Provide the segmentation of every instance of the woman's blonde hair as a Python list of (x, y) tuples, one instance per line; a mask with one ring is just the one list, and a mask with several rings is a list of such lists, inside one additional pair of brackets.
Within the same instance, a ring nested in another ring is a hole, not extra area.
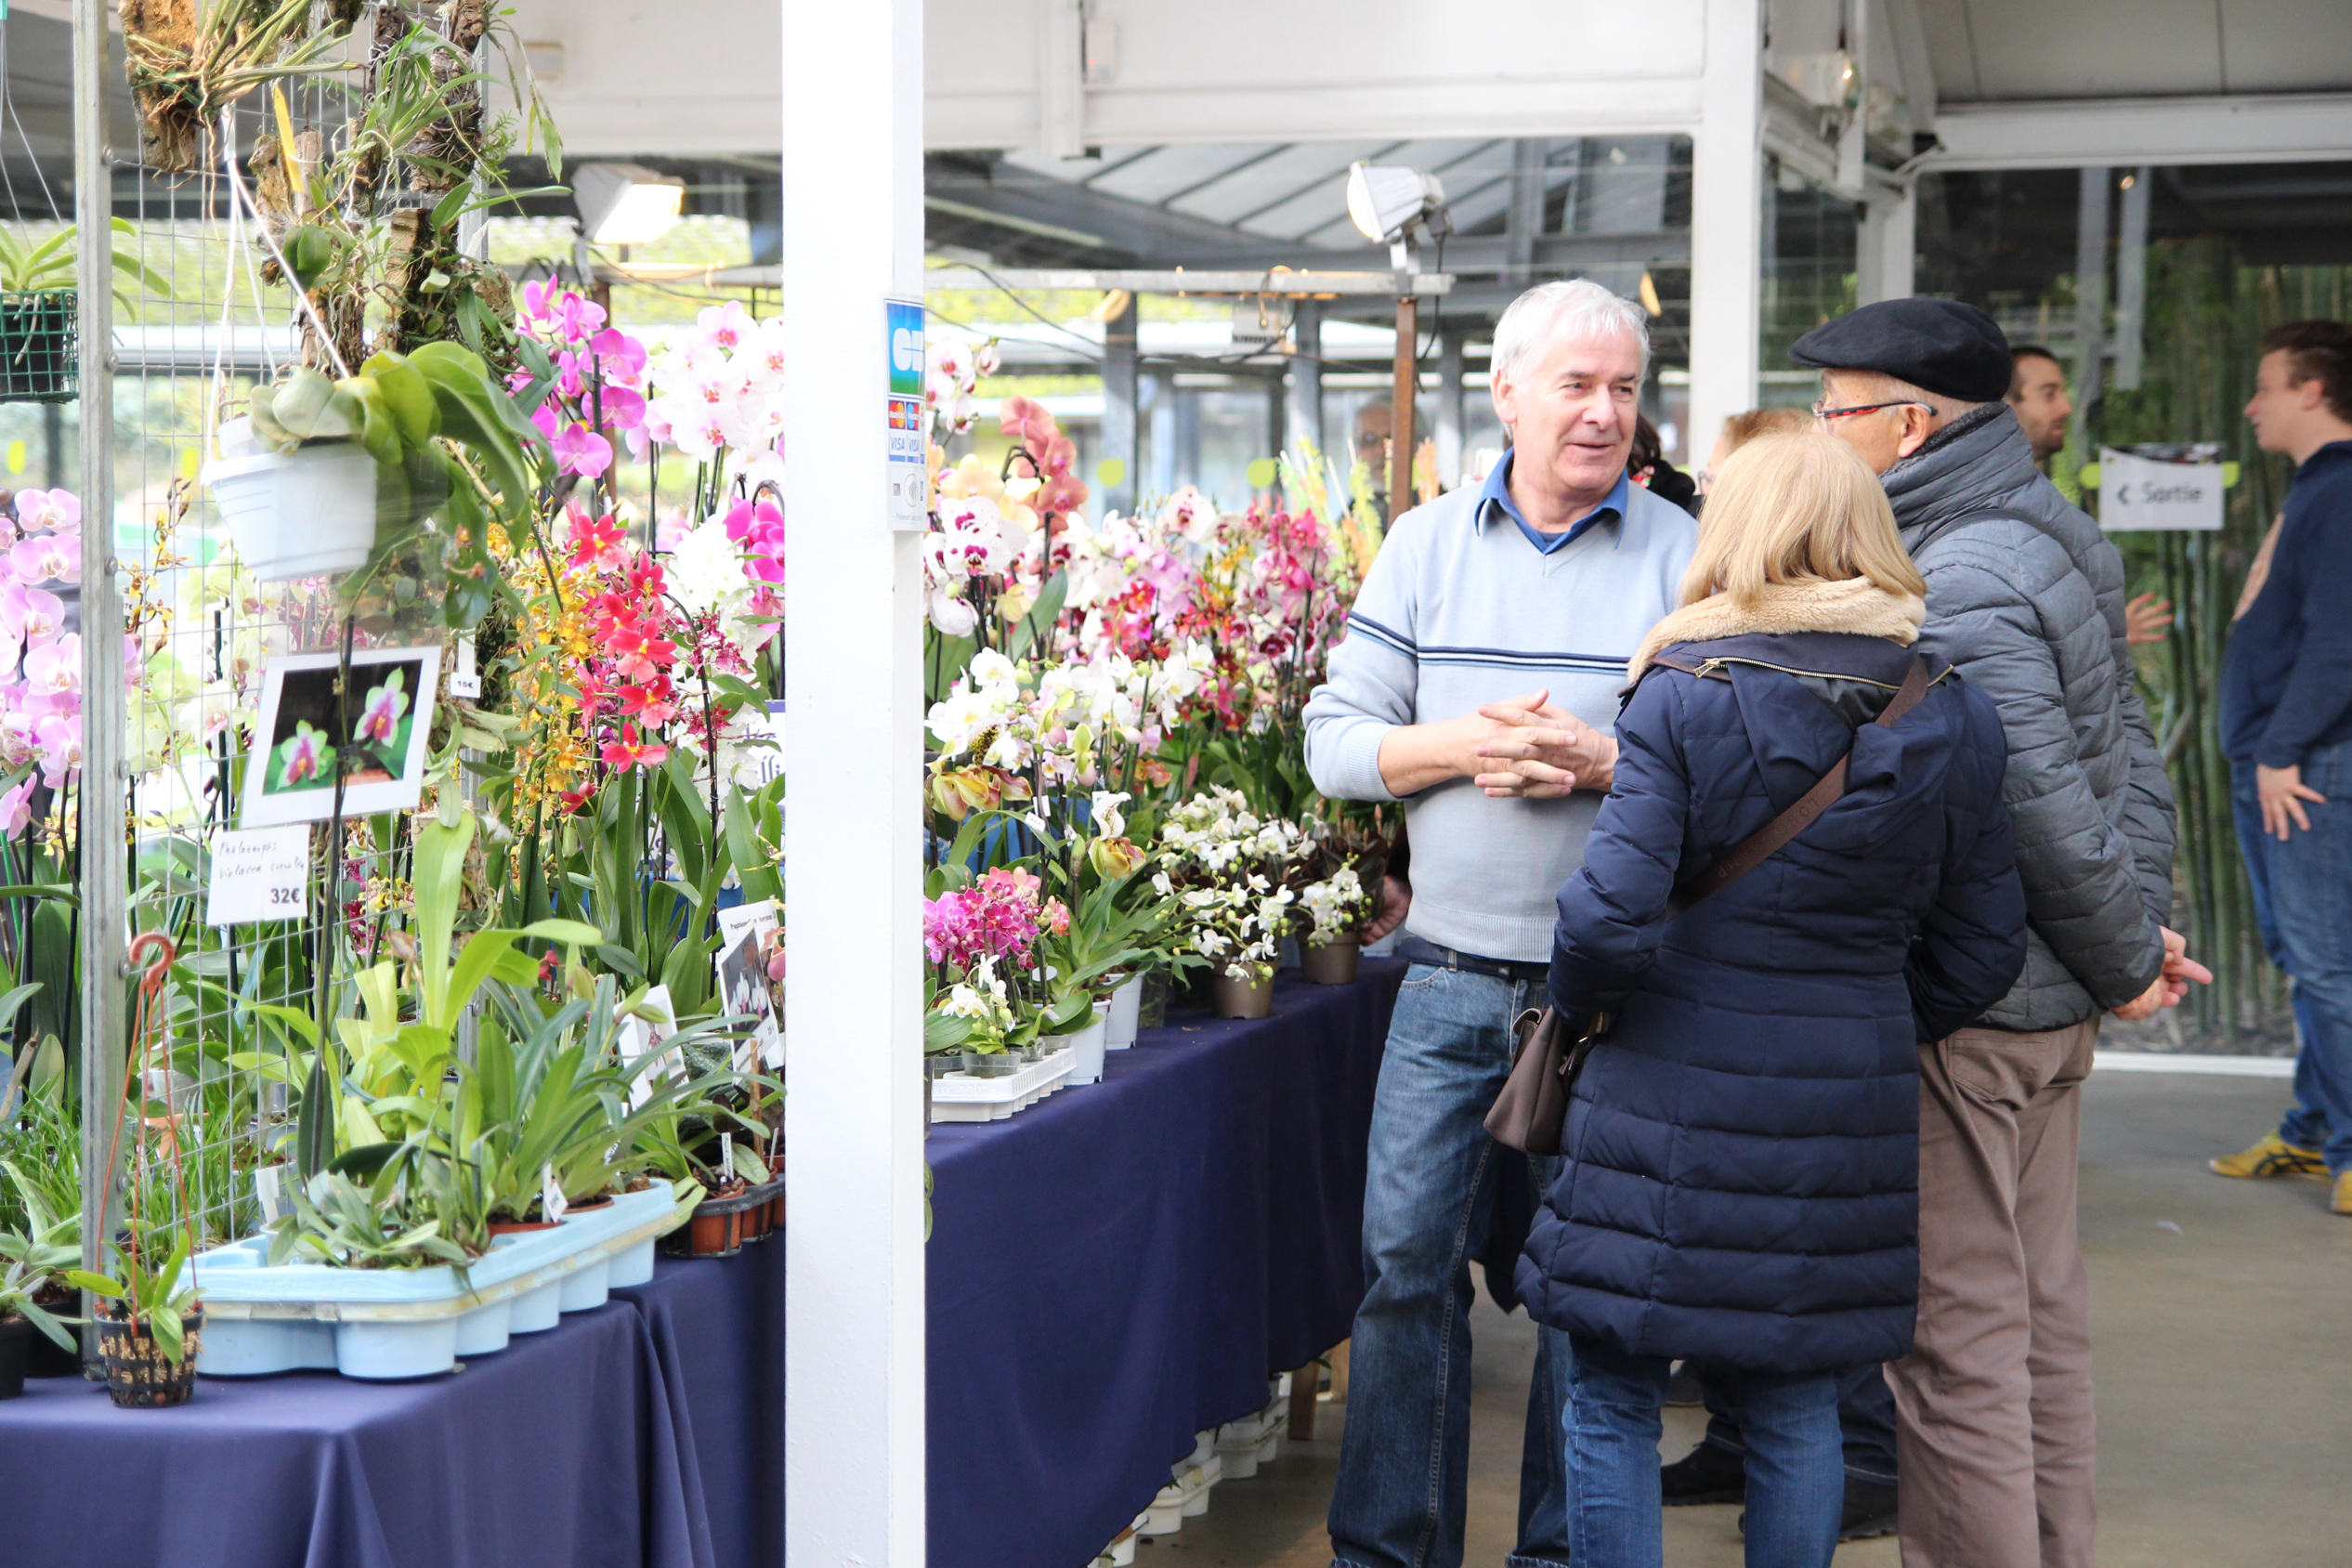
[(1689, 605), (1719, 593), (1741, 602), (1753, 601), (1766, 585), (1839, 581), (1864, 576), (1886, 593), (1925, 595), (1926, 582), (1901, 543), (1889, 504), (1876, 477), (1853, 449), (1831, 435), (1809, 432), (1760, 435), (1733, 452), (1716, 477), (1702, 516), (1697, 549), (1682, 581), (1679, 603)]

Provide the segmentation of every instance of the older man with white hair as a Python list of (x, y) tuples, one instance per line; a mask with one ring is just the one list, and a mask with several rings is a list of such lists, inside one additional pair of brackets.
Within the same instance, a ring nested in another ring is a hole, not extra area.
[[(1398, 999), (1375, 1101), (1365, 1213), (1365, 1297), (1354, 1323), (1348, 1418), (1329, 1523), (1336, 1563), (1351, 1568), (1453, 1568), (1463, 1559), (1470, 1365), (1469, 1260), (1482, 1250), (1499, 1170), (1510, 1169), (1538, 1200), (1552, 1161), (1503, 1159), (1483, 1126), (1511, 1064), (1513, 1017), (1543, 1003), (1559, 887), (1581, 864), (1583, 841), (1611, 782), (1615, 746), (1608, 737), (1630, 654), (1674, 603), (1696, 539), (1692, 518), (1627, 478), (1649, 344), (1644, 312), (1588, 281), (1539, 284), (1512, 302), (1494, 334), (1492, 399), (1512, 444), (1478, 490), (1458, 490), (1396, 519), (1353, 607), (1349, 633), (1305, 712), (1307, 763), (1317, 788), (1331, 797), (1404, 803), (1411, 846), (1411, 885), (1384, 889), (1387, 910), (1402, 909), (1410, 970)], [(1561, 1417), (1567, 1385), (1555, 1334), (1541, 1339), (1530, 1397), (1514, 1568), (1561, 1568), (1569, 1559)]]

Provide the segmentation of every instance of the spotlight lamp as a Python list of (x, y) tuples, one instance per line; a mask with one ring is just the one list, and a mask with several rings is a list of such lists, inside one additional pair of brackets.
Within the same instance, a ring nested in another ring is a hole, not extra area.
[(662, 237), (679, 219), (685, 186), (682, 179), (662, 176), (641, 165), (619, 163), (594, 163), (578, 165), (573, 171), (573, 189), (583, 237), (594, 245), (625, 246), (653, 242)]
[(1351, 165), (1347, 184), (1347, 205), (1352, 223), (1370, 241), (1390, 244), (1395, 267), (1401, 271), (1407, 268), (1406, 248), (1417, 230), (1426, 229), (1442, 234), (1447, 230), (1444, 189), (1437, 176), (1402, 166), (1371, 164), (1359, 160)]

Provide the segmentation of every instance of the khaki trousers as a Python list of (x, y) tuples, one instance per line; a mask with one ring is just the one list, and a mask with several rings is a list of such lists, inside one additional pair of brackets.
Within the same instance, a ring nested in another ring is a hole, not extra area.
[(2088, 1568), (2093, 1561), (2095, 1431), (2088, 1326), (2088, 1286), (2075, 1226), (2081, 1084), (2091, 1069), (2097, 1017), (2065, 1028), (2028, 1034), (1973, 1028), (1921, 1048), (1920, 1302), (1914, 1351), (1888, 1369), (1899, 1410), (1900, 1532), (1904, 1568)]

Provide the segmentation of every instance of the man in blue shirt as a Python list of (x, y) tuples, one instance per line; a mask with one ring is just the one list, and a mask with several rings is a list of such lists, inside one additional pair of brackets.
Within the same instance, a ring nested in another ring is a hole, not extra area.
[(2285, 453), (2298, 464), (2266, 579), (2232, 631), (2222, 674), (2221, 740), (2232, 770), (2233, 805), (2266, 950), (2293, 978), (2300, 1039), (2294, 1104), (2279, 1128), (2243, 1152), (2210, 1161), (2216, 1173), (2238, 1177), (2330, 1176), (2332, 1211), (2352, 1216), (2352, 325), (2317, 320), (2283, 324), (2265, 335), (2254, 398), (2245, 409), (2262, 450)]
[[(1626, 477), (1649, 344), (1642, 309), (1580, 280), (1536, 285), (1509, 308), (1495, 331), (1493, 401), (1513, 444), (1480, 490), (1458, 490), (1403, 514), (1389, 531), (1305, 713), (1307, 765), (1327, 797), (1404, 803), (1411, 841), (1410, 885), (1384, 888), (1384, 910), (1403, 915), (1408, 973), (1395, 1005), (1371, 1117), (1363, 1237), (1366, 1290), (1352, 1329), (1349, 1407), (1329, 1521), (1335, 1568), (1460, 1568), (1468, 1511), (1470, 1261), (1485, 1255), (1507, 1201), (1530, 1210), (1556, 1162), (1506, 1158), (1483, 1126), (1511, 1065), (1513, 1017), (1544, 1000), (1559, 886), (1582, 865), (1583, 842), (1614, 775), (1616, 698), (1640, 638), (1674, 606), (1697, 535), (1692, 517)], [(1532, 1371), (1516, 1540), (1507, 1568), (1566, 1568), (1565, 1336), (1545, 1329)]]

